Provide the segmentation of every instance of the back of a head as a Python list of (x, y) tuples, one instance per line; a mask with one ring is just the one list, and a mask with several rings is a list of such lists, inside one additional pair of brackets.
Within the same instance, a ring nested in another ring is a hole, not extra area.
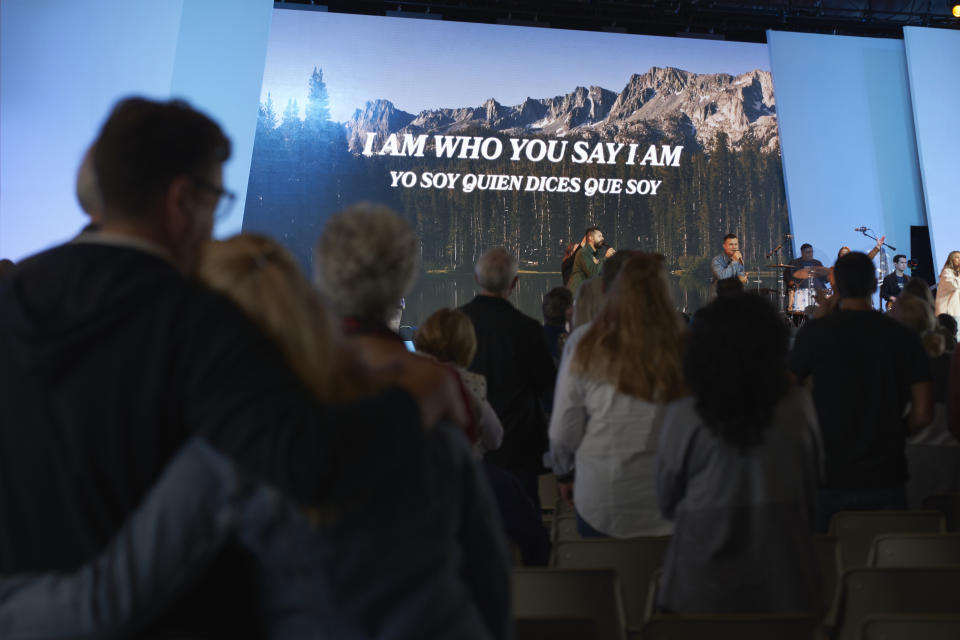
[(875, 271), (873, 263), (867, 255), (860, 252), (850, 252), (839, 258), (834, 267), (834, 276), (838, 292), (842, 299), (863, 299), (871, 295), (876, 289)]
[(743, 284), (737, 277), (718, 280), (716, 284), (716, 293), (718, 297), (724, 297), (732, 295), (738, 295), (744, 292)]
[(909, 279), (902, 290), (900, 297), (908, 296), (912, 296), (924, 301), (933, 310), (935, 305), (935, 301), (929, 285), (922, 277), (914, 276)]
[(8, 259), (0, 259), (0, 278), (7, 272), (12, 270), (16, 263)]
[(316, 245), (314, 264), (317, 284), (341, 317), (350, 317), (384, 323), (388, 315), (409, 291), (415, 279), (418, 266), (418, 241), (409, 223), (388, 207), (369, 203), (361, 203), (347, 208), (331, 216), (326, 223)]
[(103, 126), (93, 148), (93, 165), (105, 216), (146, 217), (174, 179), (183, 175), (202, 179), (230, 157), (231, 145), (218, 124), (183, 101), (156, 102), (142, 98), (128, 98), (118, 103)]
[(335, 330), (318, 296), (291, 254), (276, 242), (264, 236), (241, 234), (225, 240), (209, 243), (200, 262), (199, 276), (209, 287), (222, 293), (231, 299), (279, 346), (287, 361), (308, 387), (324, 400), (334, 400), (341, 389), (337, 386), (333, 363), (338, 359), (332, 356), (335, 342)]
[(593, 277), (586, 280), (580, 285), (574, 298), (571, 322), (571, 329), (575, 329), (592, 321), (599, 311), (604, 301), (603, 281), (598, 277)]
[[(745, 293), (718, 298), (698, 311), (691, 325), (689, 344), (683, 366), (687, 384), (696, 399), (696, 409), (707, 427), (725, 441), (736, 446), (748, 447), (761, 443), (763, 430), (770, 426), (775, 405), (786, 391), (787, 382), (785, 377), (788, 331), (771, 304), (759, 296)], [(743, 396), (743, 389), (751, 389), (747, 396)]]
[(609, 291), (618, 274), (621, 267), (632, 257), (641, 253), (633, 250), (622, 250), (605, 260), (601, 268), (601, 276), (603, 283), (604, 290)]
[(681, 360), (684, 330), (681, 319), (673, 304), (662, 255), (638, 253), (624, 263), (602, 307), (587, 332), (577, 345), (571, 365), (571, 370), (614, 385), (621, 392), (650, 401), (663, 402), (675, 397), (682, 387)]
[(945, 348), (945, 339), (935, 331), (938, 325), (932, 308), (923, 300), (911, 295), (901, 295), (888, 315), (915, 331), (920, 335), (927, 353), (932, 357), (937, 357), (943, 353)]
[(573, 294), (565, 287), (555, 287), (545, 294), (542, 304), (542, 311), (545, 324), (551, 326), (561, 326), (565, 325), (568, 310), (573, 306)]
[(435, 357), (442, 362), (452, 362), (463, 368), (469, 367), (476, 352), (477, 344), (475, 329), (469, 317), (461, 311), (450, 309), (440, 309), (427, 318), (417, 329), (414, 340), (417, 350)]
[(476, 263), (474, 271), (477, 282), (481, 288), (491, 293), (506, 295), (512, 287), (519, 268), (519, 264), (517, 258), (503, 247), (496, 247), (482, 254)]

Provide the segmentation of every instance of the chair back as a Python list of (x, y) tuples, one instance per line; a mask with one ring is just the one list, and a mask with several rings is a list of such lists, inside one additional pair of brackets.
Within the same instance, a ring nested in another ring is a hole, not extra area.
[(946, 520), (946, 530), (949, 532), (960, 532), (960, 493), (952, 493), (926, 497), (922, 502), (922, 508), (925, 510), (933, 510), (940, 511), (944, 516)]
[(665, 615), (657, 614), (643, 626), (642, 640), (816, 640), (820, 638), (820, 622), (815, 615), (771, 615), (765, 614), (743, 615)]
[(942, 514), (936, 511), (890, 511), (843, 511), (835, 514), (830, 523), (830, 534), (837, 538), (840, 550), (841, 569), (847, 569), (867, 566), (869, 553), (874, 538), (878, 535), (892, 533), (944, 533), (944, 519)]
[(516, 640), (597, 640), (596, 624), (593, 620), (584, 618), (554, 617), (547, 617), (543, 618), (529, 618), (516, 620), (515, 633)]
[(879, 614), (956, 614), (960, 598), (960, 568), (857, 568), (845, 571), (841, 581), (841, 593), (837, 614), (835, 639), (840, 640), (858, 640), (860, 627), (869, 616)]
[(617, 571), (620, 580), (627, 624), (631, 626), (638, 626), (642, 624), (651, 576), (662, 566), (665, 553), (670, 540), (669, 535), (628, 539), (601, 539), (561, 540), (554, 545), (553, 566), (559, 569), (611, 569)]
[(960, 533), (947, 533), (945, 534), (884, 534), (876, 537), (871, 548), (869, 566), (882, 568), (897, 567), (942, 567), (951, 566), (960, 567)]
[(860, 640), (955, 640), (960, 637), (960, 615), (940, 614), (928, 614), (902, 615), (883, 614), (867, 617), (861, 625)]
[(513, 569), (513, 599), (515, 616), (518, 621), (523, 620), (556, 617), (567, 617), (591, 620), (596, 625), (596, 640), (625, 640), (625, 621), (619, 581), (616, 571), (608, 570)]
[(823, 610), (827, 612), (832, 605), (836, 596), (837, 585), (840, 573), (839, 549), (836, 537), (829, 535), (816, 535), (815, 540), (815, 548), (820, 571), (823, 600)]

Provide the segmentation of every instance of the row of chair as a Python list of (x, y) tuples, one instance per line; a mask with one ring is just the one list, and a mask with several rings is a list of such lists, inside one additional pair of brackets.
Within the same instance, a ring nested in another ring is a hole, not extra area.
[(940, 568), (860, 568), (847, 570), (842, 577), (836, 618), (825, 624), (815, 615), (677, 615), (649, 612), (640, 624), (628, 624), (617, 571), (609, 569), (514, 569), (514, 602), (518, 640), (549, 638), (553, 640), (680, 640), (708, 638), (715, 640), (819, 640), (830, 637), (840, 640), (932, 640), (960, 638), (960, 617), (957, 612), (960, 601), (960, 567)]

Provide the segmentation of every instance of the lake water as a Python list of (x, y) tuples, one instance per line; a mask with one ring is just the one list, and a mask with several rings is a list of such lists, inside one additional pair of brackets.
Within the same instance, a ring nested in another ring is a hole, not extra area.
[[(445, 273), (441, 274), (421, 274), (411, 292), (406, 298), (406, 306), (402, 321), (404, 325), (417, 326), (432, 313), (441, 308), (456, 308), (470, 301), (479, 291), (471, 273)], [(543, 321), (541, 307), (543, 297), (547, 291), (562, 284), (560, 273), (521, 273), (517, 286), (509, 300), (524, 313), (539, 321)], [(676, 308), (691, 315), (704, 304), (708, 294), (708, 286), (682, 288), (678, 278), (670, 277), (671, 289)], [(773, 277), (764, 277), (760, 287), (775, 287)], [(756, 287), (756, 283), (750, 283), (750, 287)]]

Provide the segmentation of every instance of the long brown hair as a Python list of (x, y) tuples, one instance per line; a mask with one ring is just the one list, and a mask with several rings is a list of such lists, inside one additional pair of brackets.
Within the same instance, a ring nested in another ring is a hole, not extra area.
[(323, 402), (344, 401), (361, 395), (363, 384), (357, 371), (346, 365), (346, 360), (337, 347), (338, 332), (318, 294), (288, 251), (270, 238), (253, 234), (242, 234), (208, 244), (201, 261), (199, 275), (207, 285), (231, 298), (277, 345), (290, 366), (310, 390)]
[(953, 272), (954, 270), (955, 275), (960, 276), (960, 270), (952, 266), (952, 261), (954, 256), (960, 253), (960, 251), (951, 251), (948, 255), (947, 259), (944, 265), (943, 270), (950, 268)]
[(571, 364), (571, 371), (615, 386), (620, 392), (654, 402), (666, 402), (680, 395), (683, 389), (682, 359), (684, 343), (684, 332), (679, 315), (673, 306), (662, 255), (641, 253), (626, 261), (608, 293), (607, 300), (589, 328), (576, 347)]

